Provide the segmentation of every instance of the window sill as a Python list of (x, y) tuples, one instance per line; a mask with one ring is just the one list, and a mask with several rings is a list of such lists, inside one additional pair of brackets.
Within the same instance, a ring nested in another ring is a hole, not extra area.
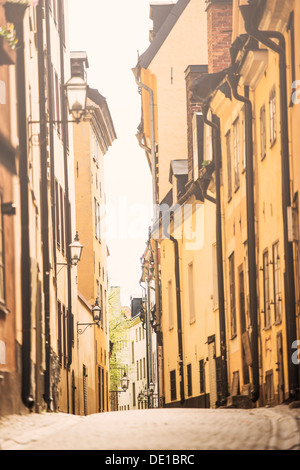
[(237, 334), (235, 333), (236, 334), (232, 335), (230, 339), (231, 341), (237, 338)]
[(0, 314), (2, 314), (6, 315), (10, 314), (10, 310), (8, 309), (4, 303), (0, 302)]
[(265, 326), (263, 329), (263, 331), (268, 331), (272, 329), (272, 325), (267, 325), (269, 326)]
[(240, 185), (236, 186), (234, 189), (234, 193), (237, 193), (238, 189), (239, 191)]

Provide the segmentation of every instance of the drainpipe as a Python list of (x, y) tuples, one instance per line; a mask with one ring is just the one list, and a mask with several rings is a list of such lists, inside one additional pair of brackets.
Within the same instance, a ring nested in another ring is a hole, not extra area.
[(176, 294), (176, 301), (177, 319), (178, 341), (179, 370), (180, 384), (180, 399), (181, 405), (183, 405), (185, 401), (184, 382), (184, 373), (183, 352), (182, 329), (182, 323), (181, 300), (180, 272), (179, 261), (179, 247), (178, 240), (173, 237), (167, 230), (165, 221), (168, 221), (168, 217), (162, 217), (163, 235), (172, 241), (174, 245), (175, 255), (175, 272)]
[(246, 192), (247, 196), (246, 200), (247, 208), (247, 226), (249, 274), (249, 304), (252, 328), (251, 339), (252, 365), (252, 384), (251, 397), (253, 402), (257, 402), (259, 398), (259, 364), (258, 341), (258, 315), (257, 311), (258, 307), (256, 277), (256, 271), (255, 230), (254, 188), (253, 155), (253, 139), (252, 118), (253, 114), (252, 109), (252, 104), (250, 100), (247, 96), (243, 96), (238, 93), (237, 88), (239, 80), (239, 76), (229, 72), (227, 79), (235, 99), (245, 104), (246, 113), (246, 126), (245, 130), (246, 148)]
[(221, 209), (221, 194), (220, 190), (221, 186), (220, 178), (221, 158), (221, 143), (219, 122), (214, 122), (218, 119), (215, 115), (212, 122), (207, 119), (208, 105), (204, 105), (202, 109), (203, 113), (203, 121), (212, 128), (214, 132), (213, 137), (213, 149), (215, 169), (216, 185), (216, 234), (217, 266), (218, 286), (219, 308), (220, 342), (221, 362), (221, 379), (222, 395), (221, 404), (225, 405), (227, 401), (228, 393), (227, 357), (226, 344), (226, 332), (225, 311), (224, 288), (223, 256), (222, 228)]
[[(150, 101), (151, 129), (151, 151), (152, 173), (152, 184), (153, 200), (154, 220), (156, 221), (158, 217), (158, 200), (156, 176), (156, 164), (155, 141), (155, 132), (154, 109), (154, 94), (152, 89), (141, 82), (139, 77), (140, 73), (140, 69), (137, 65), (137, 67), (132, 69), (135, 79), (137, 85), (142, 88), (149, 93)], [(158, 241), (153, 239), (154, 247), (155, 286), (156, 298), (155, 298), (158, 315), (158, 320), (159, 330), (157, 336), (157, 344), (160, 349), (162, 355), (163, 342), (162, 338), (161, 325), (161, 313), (160, 292), (159, 271), (158, 248)], [(160, 397), (163, 401), (164, 397), (164, 388), (162, 387), (160, 391), (159, 398), (159, 403), (161, 402)], [(158, 383), (163, 384), (162, 376)], [(161, 371), (161, 372), (163, 377), (163, 371)]]
[(24, 40), (24, 28), (23, 19), (15, 25), (16, 33), (18, 40), (16, 71), (17, 101), (18, 132), (19, 138), (19, 167), (21, 210), (21, 278), (22, 300), (22, 400), (24, 404), (28, 409), (32, 409), (34, 405), (34, 400), (32, 395), (31, 378), (31, 331), (32, 327), (31, 320), (31, 277), (30, 254), (29, 227), (29, 199), (28, 180), (27, 123), (26, 100), (26, 90)]
[(64, 0), (60, 0), (58, 4), (59, 8), (59, 30), (60, 52), (61, 80), (62, 86), (61, 86), (62, 120), (62, 135), (63, 145), (64, 165), (65, 187), (65, 215), (66, 237), (67, 270), (68, 309), (68, 358), (66, 372), (67, 378), (67, 408), (69, 414), (69, 377), (70, 367), (72, 363), (72, 344), (71, 339), (73, 335), (72, 308), (71, 263), (71, 255), (69, 246), (71, 243), (71, 213), (69, 192), (68, 151), (66, 126), (68, 126), (68, 118), (66, 114), (66, 108), (65, 104), (66, 100), (65, 91), (63, 86), (65, 82), (65, 66), (64, 59), (65, 49), (63, 37), (64, 24), (63, 5)]
[(42, 212), (41, 216), (42, 220), (42, 241), (43, 263), (44, 308), (45, 316), (45, 354), (46, 360), (45, 383), (45, 389), (44, 398), (50, 410), (50, 392), (50, 297), (49, 293), (50, 289), (50, 273), (49, 250), (49, 230), (48, 217), (49, 213), (48, 208), (48, 181), (47, 158), (47, 140), (46, 103), (44, 79), (45, 75), (44, 57), (43, 26), (43, 9), (41, 3), (37, 7), (37, 29), (38, 51), (38, 66), (39, 88), (40, 127), (40, 148), (41, 170), (41, 198)]
[[(288, 108), (287, 94), (286, 61), (286, 47), (284, 35), (277, 31), (259, 31), (253, 16), (253, 8), (249, 5), (241, 5), (240, 10), (244, 19), (246, 32), (251, 36), (279, 55), (280, 93), (281, 140), (282, 187), (282, 200), (284, 239), (285, 263), (285, 305), (287, 329), (286, 335), (287, 339), (289, 382), (289, 398), (294, 399), (299, 391), (299, 383), (297, 383), (297, 377), (296, 366), (292, 362), (292, 356), (293, 352), (292, 345), (297, 338), (296, 329), (295, 287), (293, 259), (293, 248), (292, 243), (288, 241), (288, 228), (287, 211), (291, 204), (290, 187), (289, 149)], [(278, 40), (278, 43), (274, 42), (271, 38)]]
[[(49, 126), (49, 140), (50, 162), (51, 184), (51, 200), (52, 222), (52, 227), (55, 228), (56, 226), (56, 214), (55, 207), (56, 203), (55, 198), (55, 182), (54, 159), (54, 145), (53, 122), (54, 115), (53, 104), (53, 87), (52, 64), (51, 40), (50, 19), (50, 0), (45, 0), (45, 11), (46, 33), (46, 42), (47, 46), (46, 49), (47, 69), (48, 91), (48, 104)], [(53, 233), (53, 268), (56, 276), (56, 232), (54, 228)]]

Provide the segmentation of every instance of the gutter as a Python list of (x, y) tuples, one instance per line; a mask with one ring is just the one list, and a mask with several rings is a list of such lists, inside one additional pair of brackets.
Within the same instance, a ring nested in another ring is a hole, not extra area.
[(252, 382), (251, 398), (253, 402), (257, 402), (259, 398), (259, 363), (258, 340), (258, 307), (256, 277), (256, 270), (255, 229), (254, 191), (253, 153), (253, 139), (252, 118), (253, 114), (252, 109), (252, 104), (250, 100), (247, 96), (243, 96), (238, 93), (237, 88), (240, 77), (232, 72), (228, 72), (227, 80), (231, 88), (234, 98), (239, 101), (244, 103), (246, 108), (246, 130), (245, 134), (246, 144), (246, 191), (247, 195), (246, 199), (247, 209), (247, 227), (248, 249), (249, 275), (249, 304), (252, 328), (251, 341), (252, 363), (252, 371), (253, 377)]
[[(38, 52), (38, 69), (39, 91), (40, 130), (40, 154), (41, 176), (41, 214), (43, 270), (44, 302), (45, 324), (45, 354), (46, 360), (45, 383), (45, 390), (44, 397), (49, 409), (51, 404), (50, 381), (50, 293), (50, 281), (49, 226), (48, 219), (49, 215), (48, 204), (48, 182), (47, 159), (47, 133), (46, 110), (46, 101), (44, 79), (45, 76), (43, 30), (43, 9), (41, 3), (37, 7), (37, 30)], [(40, 367), (39, 363), (36, 367)]]
[(65, 187), (65, 216), (66, 238), (67, 270), (67, 288), (68, 296), (67, 339), (68, 357), (66, 370), (67, 376), (67, 402), (68, 414), (69, 412), (69, 379), (68, 375), (70, 371), (70, 367), (72, 363), (72, 342), (73, 332), (72, 307), (71, 264), (71, 255), (69, 246), (71, 243), (71, 213), (69, 193), (69, 183), (68, 160), (67, 137), (66, 126), (68, 126), (68, 118), (66, 114), (66, 109), (65, 102), (66, 98), (63, 84), (65, 83), (65, 72), (64, 55), (65, 49), (62, 32), (64, 28), (63, 3), (64, 0), (59, 0), (58, 5), (59, 9), (58, 13), (59, 21), (60, 64), (61, 68), (61, 83), (62, 123), (62, 133), (63, 147), (64, 165)]
[(16, 71), (17, 101), (18, 134), (19, 136), (19, 171), (20, 185), (21, 207), (21, 270), (22, 310), (22, 400), (25, 406), (31, 410), (34, 405), (34, 401), (31, 384), (31, 351), (32, 345), (31, 332), (32, 328), (31, 319), (31, 277), (30, 254), (29, 227), (29, 200), (28, 177), (27, 126), (26, 93), (25, 60), (24, 27), (22, 18), (19, 23), (15, 23), (16, 33), (18, 40)]
[[(239, 7), (244, 20), (246, 32), (251, 36), (279, 55), (280, 93), (281, 140), (282, 187), (282, 200), (284, 239), (285, 263), (285, 305), (287, 329), (286, 333), (288, 353), (289, 389), (289, 395), (293, 400), (299, 392), (299, 377), (297, 377), (296, 365), (292, 363), (292, 356), (293, 352), (292, 345), (297, 338), (296, 329), (295, 285), (293, 259), (293, 247), (292, 243), (288, 241), (288, 228), (287, 211), (291, 204), (290, 186), (289, 147), (288, 110), (287, 94), (286, 61), (286, 47), (284, 35), (277, 31), (259, 31), (256, 23), (257, 19), (253, 17), (255, 10), (251, 5), (242, 5)], [(274, 42), (271, 38), (278, 40), (278, 43)]]
[(222, 395), (221, 404), (222, 406), (226, 404), (228, 395), (228, 385), (227, 362), (226, 339), (225, 303), (224, 286), (223, 257), (222, 227), (221, 208), (221, 193), (220, 189), (221, 185), (220, 180), (221, 156), (221, 142), (219, 122), (216, 116), (213, 117), (213, 121), (209, 121), (207, 117), (208, 109), (208, 105), (204, 104), (202, 108), (203, 114), (203, 121), (213, 129), (213, 154), (215, 166), (216, 184), (216, 233), (217, 265), (218, 286), (219, 308), (220, 347), (221, 357), (221, 379)]
[(174, 245), (175, 255), (175, 272), (176, 294), (176, 301), (177, 319), (178, 341), (179, 370), (180, 384), (180, 402), (182, 406), (185, 402), (184, 381), (184, 373), (183, 352), (182, 329), (182, 323), (181, 300), (180, 272), (179, 261), (179, 247), (178, 240), (173, 237), (167, 230), (166, 224), (164, 222), (166, 219), (168, 222), (168, 218), (162, 218), (163, 233), (166, 237), (172, 241)]
[[(51, 184), (51, 200), (52, 222), (52, 226), (56, 228), (55, 193), (55, 182), (54, 159), (54, 147), (53, 124), (53, 86), (52, 67), (52, 63), (51, 56), (52, 58), (51, 45), (50, 16), (50, 0), (45, 0), (45, 11), (46, 33), (46, 41), (47, 47), (46, 51), (47, 65), (48, 95), (48, 103), (49, 125), (49, 138), (50, 160)], [(53, 230), (53, 268), (56, 276), (56, 261), (57, 257), (56, 252), (56, 230)]]

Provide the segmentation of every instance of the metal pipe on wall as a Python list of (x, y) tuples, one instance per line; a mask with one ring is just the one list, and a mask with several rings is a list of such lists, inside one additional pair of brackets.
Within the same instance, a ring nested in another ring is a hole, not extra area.
[(20, 22), (15, 23), (16, 34), (18, 39), (17, 57), (16, 66), (17, 106), (18, 129), (19, 145), (19, 167), (21, 210), (21, 280), (22, 304), (22, 401), (27, 408), (32, 409), (34, 405), (34, 399), (32, 395), (31, 376), (31, 356), (32, 340), (31, 335), (32, 331), (31, 316), (31, 276), (30, 253), (29, 228), (29, 199), (28, 178), (27, 123), (26, 98), (25, 52), (23, 17)]
[(219, 306), (220, 341), (220, 350), (222, 363), (221, 367), (222, 385), (222, 404), (226, 404), (228, 393), (227, 357), (226, 342), (226, 332), (225, 309), (224, 281), (223, 258), (222, 224), (221, 213), (221, 195), (220, 191), (221, 185), (220, 177), (221, 157), (221, 147), (220, 128), (216, 121), (217, 117), (213, 116), (213, 121), (208, 120), (207, 114), (208, 112), (208, 105), (203, 105), (203, 121), (213, 129), (213, 155), (215, 166), (216, 188), (216, 239), (217, 261), (218, 288)]
[(41, 216), (42, 238), (43, 266), (44, 305), (45, 321), (45, 354), (46, 360), (45, 383), (44, 397), (49, 410), (51, 406), (50, 375), (50, 294), (50, 278), (49, 227), (48, 218), (49, 214), (48, 207), (48, 179), (47, 156), (47, 133), (46, 110), (46, 101), (44, 80), (45, 74), (44, 49), (44, 30), (43, 23), (44, 13), (41, 1), (37, 7), (37, 29), (38, 51), (38, 68), (39, 90), (40, 129), (40, 151), (41, 173)]
[[(293, 248), (292, 244), (288, 239), (288, 228), (287, 211), (291, 204), (290, 185), (289, 148), (288, 109), (287, 93), (286, 60), (286, 47), (284, 35), (277, 31), (260, 31), (253, 16), (253, 8), (249, 5), (241, 5), (240, 10), (244, 20), (246, 32), (251, 36), (263, 44), (274, 52), (278, 54), (279, 58), (280, 101), (281, 133), (281, 153), (282, 175), (282, 202), (285, 258), (285, 303), (287, 330), (286, 334), (287, 338), (289, 382), (289, 394), (290, 398), (295, 398), (300, 392), (299, 375), (297, 381), (297, 373), (295, 364), (292, 363), (292, 356), (293, 352), (292, 345), (297, 338), (296, 330), (295, 281), (294, 276), (293, 253)], [(278, 43), (274, 42), (271, 38), (278, 40)]]
[(239, 77), (230, 72), (227, 76), (228, 83), (231, 88), (234, 98), (239, 101), (244, 103), (246, 107), (246, 126), (245, 130), (246, 150), (246, 185), (247, 225), (248, 258), (249, 270), (249, 304), (251, 319), (252, 330), (251, 339), (252, 365), (252, 384), (251, 397), (253, 402), (258, 401), (260, 393), (259, 390), (259, 364), (258, 341), (258, 307), (256, 277), (256, 268), (257, 264), (256, 259), (255, 224), (254, 195), (254, 182), (253, 159), (253, 141), (252, 118), (252, 105), (251, 101), (248, 97), (240, 95), (237, 90)]

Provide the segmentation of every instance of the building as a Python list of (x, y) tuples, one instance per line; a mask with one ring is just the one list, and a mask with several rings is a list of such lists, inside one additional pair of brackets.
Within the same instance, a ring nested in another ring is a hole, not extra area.
[[(46, 0), (37, 4), (25, 2), (3, 2), (0, 6), (0, 79), (1, 159), (0, 163), (1, 205), (0, 316), (0, 414), (51, 411), (84, 414), (109, 410), (108, 392), (109, 386), (108, 360), (109, 354), (107, 309), (105, 297), (107, 289), (106, 261), (108, 250), (105, 241), (99, 237), (99, 205), (104, 202), (103, 157), (116, 136), (105, 99), (95, 90), (89, 89), (87, 110), (84, 103), (72, 114), (66, 85), (74, 75), (68, 43), (68, 2), (64, 0)], [(86, 257), (95, 269), (91, 279), (91, 290), (82, 281), (82, 273), (87, 270), (83, 256), (83, 271), (79, 272), (82, 245), (78, 238), (80, 217), (76, 221), (75, 173), (73, 129), (79, 132), (80, 121), (88, 112), (89, 116), (81, 125), (90, 132), (86, 142), (86, 162), (92, 161), (95, 181), (88, 179), (86, 188), (91, 189), (87, 203), (90, 203), (89, 221), (96, 229), (86, 241)], [(89, 258), (89, 242), (94, 243), (96, 260)], [(84, 334), (80, 334), (83, 322), (89, 327)], [(94, 345), (92, 356), (89, 347), (92, 341)], [(96, 147), (98, 160), (93, 162)], [(94, 203), (94, 196), (97, 200), (97, 209)], [(95, 243), (92, 234), (98, 237)]]
[[(1, 35), (0, 40), (0, 165), (0, 210), (1, 237), (0, 244), (1, 257), (0, 295), (0, 415), (8, 414), (22, 409), (21, 394), (21, 372), (18, 358), (20, 357), (20, 346), (16, 341), (16, 325), (20, 317), (20, 311), (15, 292), (19, 282), (17, 266), (17, 261), (20, 255), (20, 246), (18, 241), (20, 222), (20, 212), (19, 191), (17, 175), (19, 163), (17, 155), (17, 135), (16, 110), (13, 105), (15, 101), (14, 76), (16, 53), (7, 39)], [(6, 28), (7, 21), (4, 8), (0, 4), (0, 23), (3, 29)]]
[(204, 109), (211, 112), (215, 125), (214, 140), (220, 142), (218, 154), (222, 162), (223, 184), (221, 188), (226, 284), (226, 321), (229, 334), (227, 347), (229, 388), (233, 403), (241, 405), (248, 395), (256, 406), (273, 405), (297, 398), (299, 387), (299, 364), (294, 355), (299, 333), (297, 326), (296, 293), (299, 285), (297, 258), (297, 196), (294, 184), (294, 136), (290, 131), (293, 104), (291, 99), (296, 68), (293, 64), (295, 58), (294, 35), (298, 25), (294, 22), (294, 2), (249, 1), (240, 6), (233, 1), (233, 35), (230, 53), (232, 63), (220, 73), (211, 73), (195, 84), (195, 93), (205, 104)]
[[(81, 306), (89, 305), (89, 315), (82, 315), (79, 311), (78, 324), (92, 322), (92, 307), (98, 302), (101, 309), (101, 322), (89, 334), (91, 339), (87, 339), (87, 333), (77, 336), (80, 360), (80, 364), (78, 373), (80, 382), (79, 391), (81, 407), (91, 396), (92, 402), (87, 409), (90, 414), (109, 410), (109, 334), (108, 311), (108, 275), (107, 264), (108, 250), (105, 237), (105, 196), (104, 157), (116, 137), (113, 123), (106, 100), (97, 90), (89, 88), (87, 102), (88, 115), (83, 122), (73, 124), (76, 213), (77, 229), (80, 236), (80, 240), (84, 247), (84, 255), (78, 267), (78, 294)], [(86, 81), (86, 69), (88, 65), (87, 53), (82, 52), (71, 52), (71, 76), (79, 76)], [(93, 343), (95, 348), (90, 349)]]
[[(299, 237), (297, 133), (298, 101), (299, 96), (297, 35), (299, 19), (296, 1), (251, 0), (242, 2), (227, 0), (207, 1), (205, 5), (179, 1), (174, 5), (151, 5), (151, 13), (154, 23), (150, 47), (140, 56), (134, 73), (142, 95), (142, 119), (138, 132), (139, 143), (145, 150), (153, 176), (153, 201), (160, 207), (152, 233), (160, 249), (159, 277), (160, 285), (156, 290), (156, 299), (161, 296), (158, 343), (163, 359), (159, 364), (160, 394), (165, 406), (226, 406), (245, 407), (273, 405), (299, 397), (299, 358), (296, 353), (299, 339)], [(183, 27), (185, 40), (177, 48), (176, 33)], [(195, 34), (189, 45), (189, 31)], [(192, 26), (197, 17), (198, 29)], [(203, 35), (205, 20), (207, 37)], [(193, 241), (201, 243), (188, 247)], [(193, 20), (187, 15), (193, 12)]]
[[(161, 314), (158, 318), (158, 344), (163, 351), (159, 369), (160, 403), (166, 406), (185, 406), (214, 407), (222, 398), (221, 376), (223, 369), (221, 356), (219, 308), (217, 275), (216, 224), (216, 210), (215, 197), (205, 184), (205, 179), (201, 177), (206, 165), (212, 163), (212, 150), (209, 144), (210, 129), (205, 136), (200, 114), (201, 108), (192, 103), (189, 88), (192, 81), (208, 72), (208, 23), (205, 2), (179, 1), (165, 10), (161, 10), (155, 5), (151, 5), (151, 13), (154, 19), (153, 28), (156, 32), (148, 49), (140, 56), (135, 72), (142, 94), (142, 123), (140, 127), (140, 141), (146, 145), (146, 155), (154, 146), (156, 158), (155, 175), (157, 198), (161, 212), (153, 228), (152, 238), (160, 243), (160, 291), (156, 288), (156, 300), (161, 296)], [(202, 150), (196, 158), (195, 151), (199, 140), (207, 142), (204, 155)], [(153, 113), (151, 117), (151, 104), (147, 87), (153, 90)], [(151, 134), (151, 118), (154, 123)], [(161, 21), (156, 25), (158, 16)], [(184, 35), (185, 41), (180, 40)]]

